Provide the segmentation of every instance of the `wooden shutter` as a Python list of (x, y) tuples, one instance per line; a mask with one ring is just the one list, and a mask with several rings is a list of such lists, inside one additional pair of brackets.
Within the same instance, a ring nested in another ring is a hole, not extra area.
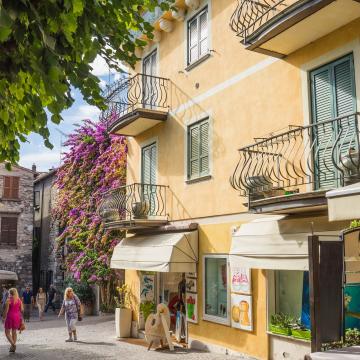
[(156, 184), (156, 169), (157, 165), (156, 152), (156, 143), (150, 145), (143, 148), (142, 151), (142, 183), (147, 184)]
[[(356, 111), (353, 60), (352, 54), (348, 56), (314, 71), (311, 73), (312, 107), (312, 117), (313, 123), (317, 123), (347, 114), (351, 113)], [(316, 188), (331, 188), (336, 186), (339, 175), (333, 164), (332, 155), (332, 147), (341, 129), (338, 128), (336, 123), (331, 122), (314, 128), (313, 136), (316, 140), (317, 146), (314, 152), (314, 167)], [(351, 130), (342, 128), (343, 133), (348, 133), (349, 139), (343, 139), (341, 153), (344, 153), (348, 148), (351, 135)], [(336, 158), (342, 154), (335, 154)]]
[(191, 179), (207, 175), (209, 174), (209, 124), (208, 119), (205, 120), (190, 126), (188, 132), (188, 178)]
[(19, 177), (11, 176), (4, 176), (3, 179), (3, 197), (6, 199), (18, 199), (19, 197)]
[(1, 244), (14, 245), (18, 244), (17, 243), (17, 217), (2, 217), (1, 220)]

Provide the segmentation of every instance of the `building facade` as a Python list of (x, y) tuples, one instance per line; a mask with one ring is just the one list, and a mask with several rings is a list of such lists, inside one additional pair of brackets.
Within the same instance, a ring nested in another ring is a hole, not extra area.
[(34, 248), (34, 288), (42, 287), (47, 290), (52, 283), (58, 288), (62, 288), (64, 279), (63, 256), (62, 249), (57, 247), (56, 239), (59, 234), (59, 228), (52, 215), (52, 210), (56, 200), (57, 193), (57, 189), (54, 183), (56, 176), (56, 170), (51, 170), (40, 175), (34, 180), (34, 236), (36, 240), (36, 245)]
[[(338, 339), (342, 330), (342, 280), (332, 273), (336, 267), (321, 263), (320, 270), (333, 276), (333, 286), (322, 281), (322, 299), (327, 293), (332, 300), (321, 307), (337, 315), (319, 333), (325, 317), (314, 325), (314, 290), (313, 253), (309, 253), (309, 236), (317, 235), (324, 253), (334, 254), (331, 244), (337, 243), (348, 222), (329, 222), (325, 192), (359, 181), (359, 146), (358, 115), (360, 84), (360, 2), (351, 0), (327, 1), (263, 1), (255, 3), (247, 0), (176, 1), (178, 10), (154, 15), (154, 37), (143, 51), (138, 53), (141, 58), (132, 76), (110, 87), (107, 95), (108, 109), (104, 116), (110, 132), (129, 136), (127, 186), (107, 194), (99, 209), (108, 227), (125, 229), (128, 235), (113, 253), (112, 267), (126, 269), (125, 277), (135, 296), (134, 320), (141, 323), (140, 304), (149, 301), (167, 303), (174, 314), (182, 273), (186, 274), (187, 339), (189, 346), (226, 353), (238, 353), (257, 359), (301, 359), (315, 347), (310, 340), (310, 328), (317, 343)], [(290, 332), (287, 323), (300, 325)], [(326, 329), (336, 328), (336, 334), (327, 334)], [(151, 291), (144, 285), (153, 283)], [(330, 296), (330, 288), (337, 290)]]
[(33, 189), (34, 171), (19, 166), (13, 165), (10, 171), (6, 169), (5, 164), (0, 164), (0, 192), (1, 196), (0, 203), (1, 232), (0, 243), (0, 269), (3, 274), (1, 276), (1, 281), (21, 289), (28, 285), (32, 286), (32, 268), (33, 214)]

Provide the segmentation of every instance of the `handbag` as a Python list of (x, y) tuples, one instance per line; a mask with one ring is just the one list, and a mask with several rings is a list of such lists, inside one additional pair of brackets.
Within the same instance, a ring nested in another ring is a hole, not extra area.
[(21, 320), (21, 323), (19, 329), (20, 333), (25, 330), (26, 330), (25, 324), (23, 320)]

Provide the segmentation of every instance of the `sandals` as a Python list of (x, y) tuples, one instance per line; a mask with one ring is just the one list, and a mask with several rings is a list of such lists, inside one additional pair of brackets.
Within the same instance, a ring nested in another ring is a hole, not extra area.
[(9, 350), (10, 353), (15, 353), (16, 349), (16, 345), (11, 345), (10, 349)]

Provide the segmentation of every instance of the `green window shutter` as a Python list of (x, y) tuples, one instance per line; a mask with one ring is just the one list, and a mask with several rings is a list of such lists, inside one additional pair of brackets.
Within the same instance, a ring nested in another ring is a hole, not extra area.
[(156, 169), (157, 165), (156, 152), (156, 143), (150, 145), (143, 148), (142, 151), (142, 183), (147, 184), (155, 184), (156, 182)]
[[(313, 123), (317, 123), (351, 113), (356, 111), (356, 107), (353, 62), (353, 56), (350, 55), (320, 68), (311, 73), (311, 90), (312, 112), (312, 119)], [(336, 123), (328, 123), (317, 127), (314, 131), (313, 135), (316, 139), (317, 145), (314, 151), (314, 161), (315, 181), (317, 189), (321, 188), (323, 189), (335, 187), (338, 183), (339, 174), (333, 164), (332, 156), (333, 152), (332, 147), (339, 135), (342, 135), (341, 148), (335, 152), (336, 159), (348, 150), (349, 144), (353, 136), (354, 121), (350, 121), (348, 125), (345, 125), (340, 129)]]
[(189, 125), (188, 132), (188, 179), (193, 179), (208, 175), (209, 173), (209, 123), (208, 119), (207, 119), (190, 126)]

